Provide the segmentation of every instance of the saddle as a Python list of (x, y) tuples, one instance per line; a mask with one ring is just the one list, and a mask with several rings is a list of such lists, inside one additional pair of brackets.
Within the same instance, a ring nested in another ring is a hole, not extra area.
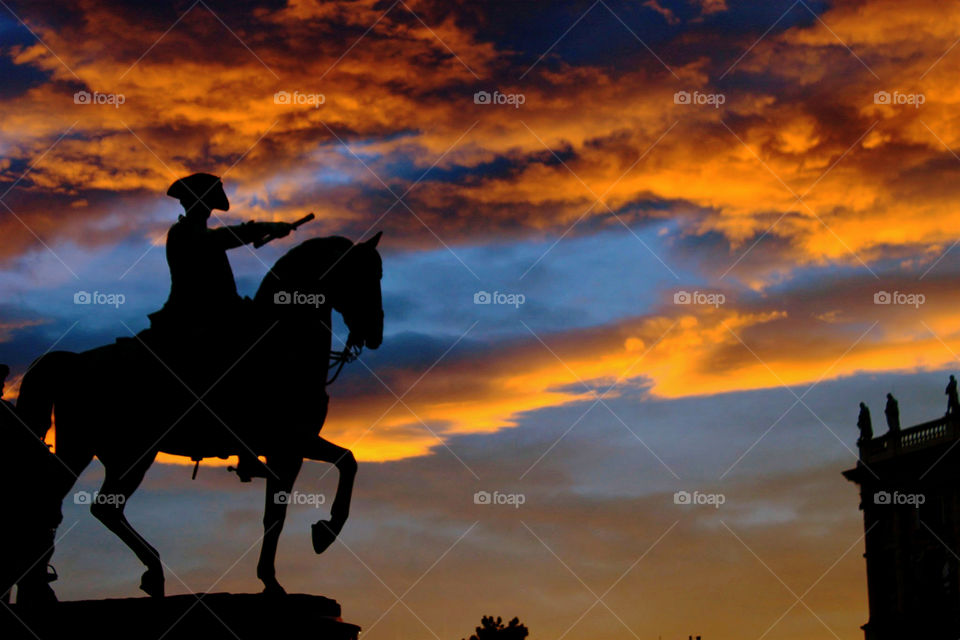
[(132, 337), (117, 338), (113, 350), (122, 364), (111, 372), (112, 384), (132, 398), (163, 398), (162, 406), (151, 405), (154, 415), (171, 423), (170, 442), (182, 443), (175, 452), (197, 460), (204, 457), (225, 457), (238, 451), (238, 441), (253, 447), (257, 435), (250, 425), (267, 410), (259, 399), (264, 396), (260, 374), (270, 357), (264, 334), (267, 328), (252, 301), (247, 299), (222, 317), (214, 318), (188, 319), (165, 308), (149, 315), (151, 326)]
[(149, 315), (151, 326), (138, 334), (136, 338), (198, 395), (203, 394), (223, 376), (245, 361), (249, 361), (258, 354), (252, 353), (254, 346), (267, 328), (265, 320), (252, 300), (238, 297), (236, 305), (199, 318), (191, 316), (188, 312), (172, 309), (168, 305)]

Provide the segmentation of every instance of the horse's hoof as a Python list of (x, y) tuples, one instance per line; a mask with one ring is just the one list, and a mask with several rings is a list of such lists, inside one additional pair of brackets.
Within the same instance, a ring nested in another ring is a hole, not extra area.
[(165, 579), (161, 570), (155, 570), (151, 569), (142, 574), (141, 583), (139, 588), (150, 596), (156, 598), (164, 598)]
[(23, 608), (38, 608), (47, 607), (57, 603), (58, 600), (53, 590), (48, 583), (38, 583), (18, 584), (17, 597), (17, 605)]
[(338, 532), (334, 530), (330, 520), (319, 521), (312, 525), (312, 542), (314, 550), (317, 554), (322, 554), (337, 538)]

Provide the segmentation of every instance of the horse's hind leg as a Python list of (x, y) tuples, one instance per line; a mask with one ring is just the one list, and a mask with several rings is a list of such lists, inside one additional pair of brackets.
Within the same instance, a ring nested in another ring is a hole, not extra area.
[(289, 496), (296, 478), (302, 466), (302, 458), (291, 454), (279, 456), (267, 456), (268, 475), (266, 485), (265, 505), (263, 522), (264, 526), (264, 533), (259, 562), (257, 566), (257, 576), (265, 585), (264, 593), (270, 595), (282, 595), (286, 593), (275, 577), (275, 558), (279, 539), (285, 518)]
[(91, 505), (91, 513), (128, 546), (146, 566), (147, 570), (142, 577), (140, 588), (152, 597), (163, 597), (165, 580), (158, 552), (138, 533), (131, 527), (124, 514), (125, 505), (127, 500), (139, 486), (146, 472), (155, 459), (155, 454), (146, 456), (132, 467), (127, 467), (118, 461), (104, 462), (105, 478), (98, 495)]

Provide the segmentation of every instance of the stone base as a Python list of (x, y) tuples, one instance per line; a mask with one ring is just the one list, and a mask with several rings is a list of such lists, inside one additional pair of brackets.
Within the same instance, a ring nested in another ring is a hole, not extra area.
[(183, 640), (197, 638), (208, 640), (283, 640), (299, 638), (318, 640), (357, 640), (361, 628), (341, 621), (341, 607), (335, 600), (306, 594), (292, 594), (278, 598), (255, 594), (206, 594), (170, 596), (162, 599), (134, 598), (59, 602), (48, 609), (36, 610), (0, 606), (0, 638), (12, 640), (70, 640), (82, 638), (96, 640)]

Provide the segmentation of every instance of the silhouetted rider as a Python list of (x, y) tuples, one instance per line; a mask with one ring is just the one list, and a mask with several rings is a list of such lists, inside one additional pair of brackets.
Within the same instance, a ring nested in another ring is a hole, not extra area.
[[(204, 173), (197, 173), (173, 182), (166, 194), (178, 199), (186, 212), (167, 232), (166, 255), (171, 277), (171, 287), (168, 299), (160, 313), (151, 316), (153, 322), (180, 342), (180, 348), (189, 352), (195, 350), (214, 354), (214, 363), (226, 351), (218, 348), (225, 338), (218, 333), (241, 324), (244, 313), (226, 250), (259, 241), (269, 235), (275, 238), (287, 236), (294, 227), (286, 222), (248, 222), (237, 225), (208, 228), (207, 223), (213, 209), (229, 211), (229, 203), (219, 177)], [(240, 454), (237, 474), (246, 482), (251, 477), (265, 477), (265, 471), (260, 463), (251, 453)], [(227, 362), (222, 365), (229, 368), (233, 363)]]
[(219, 177), (205, 173), (198, 173), (175, 181), (167, 191), (167, 195), (178, 199), (186, 212), (170, 229), (167, 236), (166, 254), (171, 276), (171, 290), (163, 312), (176, 316), (188, 316), (193, 323), (200, 315), (231, 316), (240, 302), (233, 273), (226, 254), (227, 250), (257, 241), (268, 235), (283, 237), (292, 230), (293, 226), (285, 222), (249, 222), (238, 225), (207, 228), (207, 222), (213, 209), (228, 211), (230, 206)]

